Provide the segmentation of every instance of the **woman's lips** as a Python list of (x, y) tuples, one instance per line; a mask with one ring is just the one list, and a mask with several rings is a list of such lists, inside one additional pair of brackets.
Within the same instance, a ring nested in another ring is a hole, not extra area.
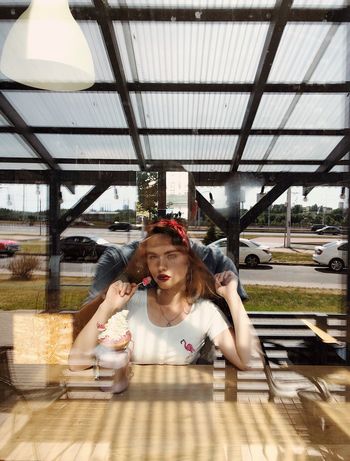
[(166, 281), (170, 279), (171, 277), (165, 274), (161, 274), (157, 276), (157, 279), (161, 281)]

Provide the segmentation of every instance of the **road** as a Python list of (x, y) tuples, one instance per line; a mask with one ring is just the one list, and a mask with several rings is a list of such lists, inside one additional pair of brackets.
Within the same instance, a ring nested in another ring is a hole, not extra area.
[[(332, 272), (327, 268), (300, 265), (296, 266), (286, 265), (272, 265), (262, 265), (254, 269), (250, 269), (243, 266), (240, 267), (240, 277), (243, 284), (246, 285), (256, 284), (285, 286), (314, 288), (327, 289), (345, 289), (346, 285), (346, 272), (339, 274)], [(91, 263), (62, 263), (61, 269), (63, 274), (70, 275), (93, 276), (96, 265)]]
[[(327, 268), (300, 265), (296, 266), (286, 265), (272, 265), (268, 264), (259, 266), (255, 269), (250, 269), (243, 266), (240, 267), (240, 277), (243, 284), (248, 285), (254, 284), (271, 285), (328, 289), (346, 289), (346, 271), (341, 274), (334, 273)], [(91, 263), (71, 262), (61, 263), (61, 275), (74, 276), (90, 277), (95, 274), (96, 264)], [(7, 265), (10, 259), (3, 257), (0, 260), (0, 272), (6, 272)]]
[[(334, 289), (345, 288), (346, 282), (346, 276), (345, 272), (341, 275), (331, 272), (327, 268), (303, 266), (267, 265), (262, 265), (255, 269), (249, 269), (242, 266), (240, 272), (241, 281), (245, 284), (256, 284), (305, 287), (313, 287)], [(94, 234), (118, 245), (134, 240), (138, 240), (143, 237), (141, 231), (133, 230), (129, 232), (111, 232), (106, 229), (82, 228), (69, 228), (64, 232), (63, 236), (74, 235), (85, 235)], [(19, 240), (31, 238), (45, 238), (39, 235), (39, 228), (27, 226), (11, 226), (11, 229), (6, 229), (1, 225), (0, 230), (1, 237), (7, 232), (14, 238)], [(62, 275), (91, 276), (94, 274), (96, 265), (89, 263), (61, 263)], [(272, 248), (283, 247), (283, 236), (279, 234), (270, 235), (262, 234), (254, 240), (267, 244)], [(328, 241), (336, 237), (330, 236), (316, 238), (309, 234), (303, 236), (299, 234), (295, 234), (293, 240), (301, 240), (307, 244), (312, 248), (323, 241)], [(8, 258), (0, 258), (0, 271), (4, 271), (8, 263)]]
[(240, 277), (243, 284), (246, 285), (256, 284), (301, 287), (328, 289), (346, 289), (346, 270), (341, 274), (331, 272), (328, 268), (297, 265), (299, 266), (283, 265), (262, 265), (255, 269), (240, 267)]

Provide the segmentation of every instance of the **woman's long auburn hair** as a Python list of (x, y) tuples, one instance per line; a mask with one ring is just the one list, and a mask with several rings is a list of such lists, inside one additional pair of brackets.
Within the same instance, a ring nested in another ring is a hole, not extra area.
[(211, 298), (216, 297), (214, 278), (205, 265), (192, 250), (184, 227), (178, 222), (174, 220), (162, 219), (151, 224), (147, 228), (147, 236), (144, 241), (140, 243), (139, 247), (135, 252), (128, 264), (125, 272), (130, 282), (140, 283), (146, 277), (150, 275), (147, 263), (147, 242), (149, 238), (155, 235), (165, 235), (171, 238), (171, 243), (182, 253), (187, 254), (189, 262), (189, 267), (186, 279), (186, 297), (189, 303), (193, 303), (199, 298)]

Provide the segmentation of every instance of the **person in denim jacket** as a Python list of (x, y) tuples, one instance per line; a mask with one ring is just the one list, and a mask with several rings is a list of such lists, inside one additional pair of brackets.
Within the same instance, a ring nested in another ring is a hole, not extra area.
[[(105, 291), (111, 283), (119, 279), (124, 280), (123, 272), (139, 245), (139, 241), (134, 241), (119, 247), (110, 247), (103, 253), (98, 262), (95, 276), (91, 287), (89, 293), (87, 301), (91, 301)], [(204, 263), (208, 269), (213, 275), (227, 271), (231, 271), (238, 276), (238, 272), (235, 265), (231, 259), (225, 256), (219, 248), (204, 245), (196, 241), (190, 240), (190, 244), (192, 249), (195, 253)], [(239, 279), (238, 284), (237, 291), (242, 300), (248, 299), (248, 297)]]

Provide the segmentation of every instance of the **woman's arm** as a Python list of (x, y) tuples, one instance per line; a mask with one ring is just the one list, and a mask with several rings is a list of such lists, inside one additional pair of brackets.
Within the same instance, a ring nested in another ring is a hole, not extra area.
[(253, 327), (247, 314), (240, 297), (237, 292), (237, 286), (238, 280), (236, 275), (231, 270), (215, 275), (216, 289), (217, 293), (225, 299), (231, 312), (234, 328), (227, 329), (214, 338), (214, 343), (222, 352), (227, 359), (234, 365), (242, 370), (247, 369), (252, 354), (254, 343)]
[(96, 346), (98, 337), (97, 322), (104, 323), (114, 314), (118, 311), (120, 311), (131, 298), (137, 289), (137, 285), (118, 281), (110, 285), (104, 300), (99, 306), (94, 314), (81, 331), (75, 340), (72, 346), (69, 357), (69, 366), (70, 370), (74, 371), (86, 369), (92, 366), (94, 362), (94, 350)]

